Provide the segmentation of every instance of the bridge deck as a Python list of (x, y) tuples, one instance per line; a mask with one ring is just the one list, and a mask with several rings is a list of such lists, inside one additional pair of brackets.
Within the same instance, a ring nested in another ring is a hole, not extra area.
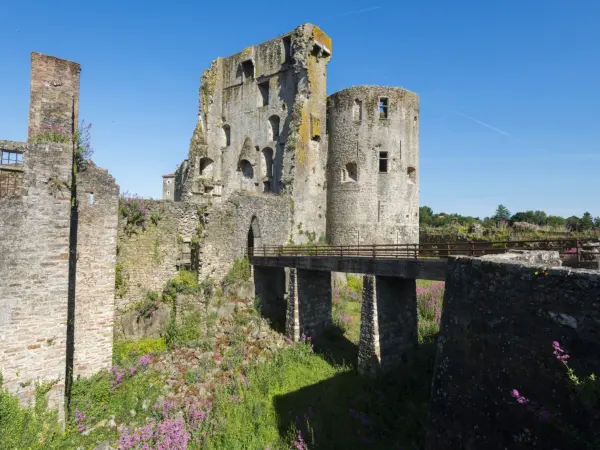
[(590, 241), (598, 241), (598, 239), (574, 239), (483, 242), (439, 243), (383, 245), (334, 246), (330, 245), (300, 246), (266, 246), (248, 249), (251, 263), (256, 266), (287, 267), (311, 270), (357, 273), (435, 280), (445, 280), (447, 261), (448, 256), (462, 255), (479, 257), (483, 255), (505, 253), (511, 250), (557, 250), (561, 256), (571, 255), (579, 260), (582, 245)]
[(334, 256), (252, 256), (249, 261), (255, 266), (280, 267), (286, 267), (311, 270), (368, 274), (406, 278), (436, 280), (445, 281), (447, 261), (445, 258), (428, 259), (402, 258), (376, 258), (353, 256), (344, 257)]

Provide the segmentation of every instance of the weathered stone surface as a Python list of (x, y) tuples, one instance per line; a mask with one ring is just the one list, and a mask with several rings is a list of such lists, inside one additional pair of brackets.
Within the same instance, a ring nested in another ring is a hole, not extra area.
[(175, 175), (176, 190), (174, 199), (178, 200), (217, 204), (225, 201), (235, 192), (241, 190), (256, 193), (268, 193), (284, 195), (294, 202), (292, 240), (299, 242), (308, 241), (308, 236), (325, 237), (327, 144), (326, 133), (326, 67), (331, 57), (331, 41), (317, 26), (306, 24), (285, 35), (246, 49), (229, 57), (216, 59), (202, 75), (199, 120), (190, 143), (188, 158), (182, 164)]
[(296, 290), (298, 309), (299, 331), (301, 336), (316, 337), (332, 325), (332, 307), (331, 272), (325, 272), (296, 269)]
[[(338, 245), (419, 243), (419, 198), (418, 179), (419, 145), (419, 101), (417, 95), (400, 88), (373, 86), (355, 86), (338, 92), (328, 97), (329, 145), (327, 191), (327, 237), (332, 244)], [(380, 99), (386, 100), (385, 119), (380, 115)]]
[(361, 308), (361, 322), (358, 358), (358, 369), (361, 374), (370, 376), (389, 371), (406, 362), (409, 354), (417, 346), (417, 311), (416, 280), (381, 276), (365, 275), (363, 279), (363, 298)]
[[(260, 253), (263, 245), (278, 245), (284, 243), (289, 238), (290, 232), (291, 206), (288, 198), (283, 196), (265, 195), (260, 195), (248, 193), (235, 193), (223, 204), (204, 208), (200, 217), (201, 221), (202, 237), (199, 244), (198, 264), (200, 279), (221, 279), (226, 275), (235, 259), (242, 257), (250, 243), (256, 253)], [(252, 229), (252, 237), (249, 243), (249, 236)]]
[(89, 376), (102, 369), (109, 369), (112, 364), (113, 330), (115, 309), (115, 274), (119, 189), (113, 177), (104, 169), (98, 168), (93, 162), (87, 162), (79, 171), (77, 178), (77, 199), (78, 203), (77, 228), (77, 249), (75, 302), (74, 376)]
[[(148, 292), (152, 291), (161, 292), (167, 281), (176, 275), (179, 267), (185, 263), (191, 267), (191, 240), (197, 237), (199, 222), (199, 213), (197, 205), (183, 202), (157, 201), (145, 201), (148, 211), (148, 217), (144, 229), (139, 228), (130, 235), (126, 232), (125, 221), (119, 216), (118, 245), (117, 265), (119, 265), (123, 279), (123, 287), (117, 292), (116, 305), (118, 311), (124, 310), (133, 302), (142, 298)], [(159, 218), (155, 225), (151, 218), (153, 214)], [(180, 260), (180, 256), (187, 256), (187, 261)]]
[(37, 133), (51, 131), (72, 135), (77, 128), (78, 120), (80, 77), (81, 66), (77, 63), (33, 52), (31, 56), (31, 80), (28, 136), (31, 137)]
[(134, 339), (149, 338), (157, 338), (163, 336), (166, 330), (171, 317), (171, 306), (162, 304), (148, 317), (140, 316), (137, 311), (130, 311), (120, 316), (119, 325), (115, 330), (115, 334), (128, 338)]
[[(49, 400), (51, 405), (62, 409), (66, 361), (67, 312), (69, 280), (69, 237), (71, 200), (69, 188), (71, 181), (72, 150), (70, 146), (59, 144), (22, 144), (24, 173), (23, 196), (0, 200), (0, 228), (2, 235), (0, 242), (0, 339), (2, 346), (0, 353), (0, 366), (5, 386), (25, 403), (33, 398), (35, 385), (26, 383), (34, 380), (46, 381), (60, 380), (51, 393)], [(4, 142), (0, 142), (0, 148), (5, 148)]]
[(105, 170), (98, 168), (91, 162), (77, 165), (77, 183), (73, 184), (74, 153), (72, 144), (41, 143), (40, 133), (53, 133), (53, 140), (59, 135), (66, 139), (72, 136), (77, 127), (80, 64), (44, 55), (32, 53), (29, 131), (30, 143), (0, 142), (0, 150), (22, 153), (22, 183), (18, 195), (0, 197), (0, 274), (0, 339), (5, 346), (0, 352), (0, 366), (5, 386), (25, 403), (33, 399), (36, 381), (58, 381), (48, 394), (50, 406), (58, 408), (62, 419), (65, 390), (73, 374), (88, 375), (111, 365), (112, 342), (118, 187)]
[(501, 254), (484, 255), (480, 258), (484, 260), (503, 262), (521, 262), (535, 264), (541, 264), (553, 267), (559, 267), (563, 265), (558, 251), (528, 250), (510, 250), (509, 252)]
[(510, 396), (513, 389), (553, 414), (560, 412), (559, 423), (563, 426), (574, 425), (580, 438), (590, 438), (594, 421), (576, 397), (570, 396), (565, 368), (553, 355), (552, 341), (558, 341), (570, 355), (569, 363), (581, 377), (600, 372), (600, 364), (597, 356), (600, 352), (600, 276), (598, 272), (510, 262), (505, 263), (465, 257), (451, 258), (446, 285), (430, 407), (426, 449), (465, 449), (578, 448), (571, 438), (552, 425), (540, 421), (535, 409), (530, 411)]

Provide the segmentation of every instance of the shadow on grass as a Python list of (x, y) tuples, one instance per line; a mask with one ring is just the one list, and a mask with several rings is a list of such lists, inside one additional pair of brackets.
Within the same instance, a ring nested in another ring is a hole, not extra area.
[[(301, 430), (304, 440), (310, 449), (403, 449), (408, 450), (424, 448), (424, 436), (435, 354), (435, 341), (419, 346), (409, 358), (409, 362), (393, 372), (374, 379), (368, 379), (359, 375), (355, 369), (316, 384), (285, 395), (275, 397), (274, 405), (278, 415), (278, 426), (281, 437), (286, 436), (295, 428)], [(346, 341), (330, 337), (315, 344), (315, 351), (320, 352), (331, 362), (347, 361), (351, 352), (356, 353), (356, 345), (353, 350)], [(327, 351), (324, 346), (330, 344)]]
[(319, 354), (332, 365), (342, 365), (349, 366), (356, 370), (358, 355), (358, 347), (344, 336), (344, 330), (336, 326), (332, 326), (321, 335), (313, 340), (313, 348), (315, 353)]

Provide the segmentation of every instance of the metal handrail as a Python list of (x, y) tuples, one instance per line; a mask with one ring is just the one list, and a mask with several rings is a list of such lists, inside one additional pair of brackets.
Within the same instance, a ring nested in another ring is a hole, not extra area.
[(578, 255), (581, 245), (588, 242), (600, 242), (600, 239), (594, 238), (587, 239), (575, 238), (573, 239), (549, 239), (487, 242), (483, 241), (476, 241), (445, 243), (350, 245), (295, 245), (263, 246), (244, 250), (245, 256), (260, 257), (303, 256), (323, 256), (386, 258), (386, 257), (403, 258), (442, 258), (455, 255), (482, 256), (486, 254), (505, 253), (511, 250), (532, 250), (532, 244), (547, 244), (539, 247), (549, 248), (552, 243), (554, 248), (558, 247), (559, 253), (564, 254), (569, 249), (575, 248)]

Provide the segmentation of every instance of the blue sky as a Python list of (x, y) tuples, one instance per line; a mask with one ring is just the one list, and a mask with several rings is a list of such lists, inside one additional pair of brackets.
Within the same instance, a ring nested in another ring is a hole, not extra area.
[(160, 199), (162, 174), (174, 171), (177, 164), (186, 157), (190, 138), (197, 119), (199, 77), (210, 61), (277, 36), (307, 21), (320, 26), (333, 40), (333, 56), (328, 68), (328, 94), (358, 83), (400, 86), (419, 93), (421, 110), (420, 149), (421, 204), (440, 211), (482, 216), (491, 215), (500, 202), (513, 211), (541, 208), (551, 214), (581, 216), (585, 210), (600, 216), (599, 186), (600, 172), (600, 2), (596, 0), (557, 1), (519, 0), (454, 1), (430, 0), (412, 1), (384, 0), (332, 2), (318, 1), (260, 3), (247, 1), (213, 2), (181, 0), (175, 2), (139, 1), (0, 0), (3, 29), (0, 44), (0, 139), (26, 140), (31, 50), (79, 62), (82, 66), (80, 115), (91, 123), (95, 162), (111, 171), (123, 190)]

